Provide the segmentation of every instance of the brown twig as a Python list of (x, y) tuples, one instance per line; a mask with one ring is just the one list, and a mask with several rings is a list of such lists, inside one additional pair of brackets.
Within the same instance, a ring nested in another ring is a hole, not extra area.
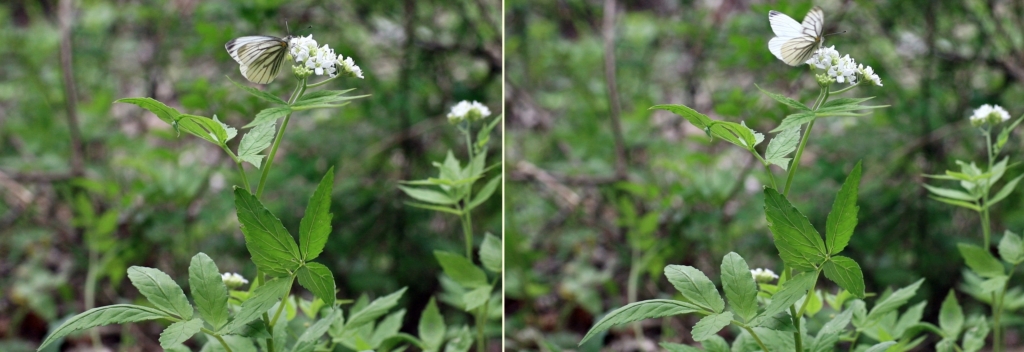
[(60, 0), (58, 16), (60, 24), (61, 38), (59, 54), (65, 94), (65, 105), (71, 141), (71, 175), (80, 176), (84, 174), (84, 166), (82, 153), (84, 149), (82, 142), (77, 113), (77, 98), (72, 63), (72, 30), (74, 11), (73, 0)]
[(616, 177), (620, 180), (624, 180), (627, 178), (626, 159), (626, 155), (620, 118), (620, 114), (621, 108), (617, 88), (615, 71), (616, 63), (614, 49), (615, 35), (616, 7), (617, 5), (615, 0), (605, 0), (604, 5), (604, 13), (602, 30), (604, 42), (604, 67), (606, 84), (610, 106), (610, 115), (615, 147), (615, 159)]

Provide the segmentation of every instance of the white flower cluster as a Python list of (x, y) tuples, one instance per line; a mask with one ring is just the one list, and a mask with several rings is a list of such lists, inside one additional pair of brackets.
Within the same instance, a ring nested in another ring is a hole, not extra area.
[(756, 282), (763, 283), (767, 283), (775, 280), (779, 278), (773, 271), (769, 269), (758, 268), (750, 270), (752, 276)]
[(841, 56), (834, 46), (824, 48), (820, 48), (806, 63), (824, 71), (828, 78), (835, 82), (842, 83), (856, 84), (858, 79), (866, 80), (877, 86), (883, 86), (880, 79), (870, 66), (858, 65), (849, 55)]
[(346, 58), (337, 54), (326, 44), (319, 48), (317, 42), (310, 35), (306, 37), (292, 37), (289, 44), (290, 51), (289, 53), (295, 61), (300, 66), (295, 69), (298, 71), (305, 71), (307, 75), (311, 74), (322, 75), (327, 75), (333, 78), (339, 74), (345, 74), (364, 79), (362, 71), (354, 62), (350, 56)]
[(1010, 119), (1010, 115), (1005, 109), (998, 105), (993, 105), (985, 104), (974, 110), (970, 118), (972, 125), (976, 126), (980, 126), (986, 123), (986, 122), (993, 125), (1003, 122)]
[(222, 273), (222, 279), (226, 286), (230, 289), (237, 288), (249, 283), (249, 281), (239, 274), (235, 273)]
[(451, 111), (447, 116), (450, 123), (457, 123), (465, 120), (474, 121), (490, 116), (492, 112), (486, 106), (476, 101), (461, 101), (452, 107)]

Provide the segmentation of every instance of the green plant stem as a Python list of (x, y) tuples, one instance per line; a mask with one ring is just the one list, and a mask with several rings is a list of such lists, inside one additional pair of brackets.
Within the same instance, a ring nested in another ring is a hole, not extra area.
[[(266, 162), (263, 166), (261, 177), (257, 187), (256, 198), (260, 199), (268, 178), (270, 169), (273, 164), (277, 151), (289, 121), (292, 113), (288, 113), (285, 117), (272, 145), (271, 151), (267, 158)], [(299, 87), (293, 93), (288, 102), (289, 105), (293, 104), (298, 98), (302, 96), (306, 88), (306, 79), (302, 79), (299, 83)]]
[(858, 339), (860, 334), (860, 330), (856, 330), (853, 337), (852, 341), (850, 341), (850, 344), (848, 348), (848, 352), (852, 352), (855, 346), (856, 346), (856, 342)]
[[(84, 287), (84, 299), (85, 309), (88, 310), (95, 307), (95, 300), (96, 284), (98, 273), (98, 252), (89, 248), (88, 255), (89, 262)], [(90, 329), (89, 333), (93, 346), (96, 350), (100, 350), (103, 348), (100, 340), (99, 329)]]
[(231, 158), (236, 165), (239, 171), (240, 176), (242, 180), (243, 185), (248, 193), (252, 191), (247, 179), (245, 171), (241, 161), (237, 157), (226, 145), (222, 144), (221, 147)]
[[(803, 134), (802, 138), (788, 172), (787, 179), (783, 193), (784, 196), (788, 196), (793, 181), (797, 170), (799, 167), (799, 163), (813, 127), (815, 120), (811, 120)], [(812, 108), (812, 112), (816, 110), (828, 99), (829, 93), (828, 87), (824, 87), (819, 95), (819, 97)]]
[(865, 80), (861, 80), (856, 83), (845, 88), (832, 92), (830, 93), (833, 94), (840, 94), (852, 89), (861, 84)]
[(291, 289), (294, 284), (295, 278), (294, 275), (289, 279), (290, 281), (289, 286), (285, 293), (279, 306), (276, 313), (271, 321), (269, 326), (275, 326), (277, 321), (281, 314), (284, 309), (286, 302), (290, 295)]
[(753, 329), (747, 326), (743, 325), (741, 325), (754, 339), (759, 346), (760, 346), (762, 350), (766, 352), (770, 352), (770, 351), (757, 335), (753, 330)]
[(800, 332), (800, 319), (798, 315), (794, 304), (789, 308), (792, 319), (796, 332), (793, 333), (795, 345), (795, 352), (802, 352), (802, 335)]
[(211, 336), (212, 336), (219, 341), (219, 342), (225, 350), (227, 352), (233, 352), (229, 345), (226, 342), (222, 337), (222, 336), (210, 330), (205, 328), (201, 328), (202, 332)]
[[(641, 250), (634, 244), (631, 253), (630, 269), (627, 281), (627, 299), (628, 303), (633, 303), (637, 301), (637, 296), (641, 255)], [(640, 321), (633, 323), (633, 328), (636, 339), (642, 341), (644, 340), (643, 333)]]

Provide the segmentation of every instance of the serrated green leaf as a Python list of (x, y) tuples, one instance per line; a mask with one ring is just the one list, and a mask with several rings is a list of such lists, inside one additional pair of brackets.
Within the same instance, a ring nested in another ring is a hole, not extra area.
[(438, 191), (429, 189), (409, 187), (400, 185), (397, 187), (408, 195), (413, 198), (424, 202), (443, 205), (449, 205), (457, 203), (458, 200)]
[(213, 117), (213, 121), (219, 123), (226, 133), (226, 139), (221, 142), (225, 143), (231, 140), (237, 136), (237, 129), (232, 127), (221, 121), (219, 119), (215, 114)]
[(227, 133), (221, 124), (206, 117), (194, 115), (183, 114), (178, 117), (177, 125), (182, 129), (189, 133), (201, 138), (211, 143), (223, 146), (227, 138)]
[(888, 341), (886, 342), (882, 342), (874, 345), (866, 350), (865, 352), (881, 352), (885, 351), (890, 347), (896, 344), (898, 342), (894, 341)]
[(1002, 263), (994, 257), (986, 250), (978, 246), (964, 243), (959, 243), (958, 248), (968, 267), (982, 277), (991, 278), (1005, 275), (1005, 269)]
[(333, 189), (334, 173), (332, 166), (323, 177), (316, 190), (310, 198), (304, 215), (300, 223), (300, 250), (303, 260), (309, 261), (318, 257), (323, 249), (331, 230), (331, 223), (332, 215), (330, 211), (331, 194)]
[(579, 346), (598, 333), (606, 330), (613, 326), (651, 318), (656, 318), (698, 312), (702, 310), (701, 308), (692, 304), (680, 301), (661, 299), (656, 299), (637, 302), (632, 303), (614, 310), (610, 312), (603, 317), (591, 328), (580, 342)]
[(418, 333), (419, 337), (427, 347), (426, 350), (435, 351), (439, 350), (444, 340), (446, 328), (443, 316), (440, 313), (434, 298), (432, 297), (421, 315), (418, 327)]
[(222, 331), (237, 334), (245, 330), (247, 324), (266, 312), (270, 309), (289, 292), (292, 280), (287, 278), (276, 278), (268, 281), (255, 289), (246, 301), (241, 304), (239, 312), (235, 314), (234, 318)]
[(256, 198), (243, 188), (235, 188), (234, 192), (237, 214), (246, 242), (246, 246), (251, 255), (253, 263), (265, 273), (276, 277), (291, 276), (303, 262), (297, 246), (293, 238), (284, 227), (280, 220), (262, 205)]
[(804, 272), (784, 282), (781, 286), (778, 292), (773, 295), (771, 301), (764, 310), (751, 322), (750, 326), (760, 326), (768, 322), (771, 318), (787, 309), (805, 295), (813, 286), (817, 278), (816, 274), (812, 272)]
[(809, 111), (789, 115), (783, 119), (779, 126), (769, 132), (774, 133), (779, 132), (791, 129), (796, 129), (803, 125), (812, 121), (817, 117), (813, 111)]
[(664, 110), (674, 113), (683, 117), (697, 128), (704, 130), (713, 138), (719, 138), (736, 145), (744, 145), (736, 137), (733, 133), (729, 131), (722, 124), (713, 125), (714, 120), (712, 120), (706, 116), (684, 105), (670, 104), (665, 105), (659, 105), (653, 106), (648, 109), (655, 110)]
[(116, 100), (115, 103), (127, 103), (139, 106), (151, 112), (166, 123), (174, 125), (181, 114), (177, 110), (166, 105), (161, 102), (151, 98), (146, 97), (142, 98), (125, 98)]
[(778, 94), (770, 92), (762, 88), (755, 84), (755, 85), (762, 93), (779, 102), (783, 104), (800, 110), (807, 111), (811, 111), (811, 109), (802, 103), (794, 99)]
[(258, 113), (253, 121), (242, 127), (245, 128), (250, 128), (266, 124), (275, 123), (279, 119), (284, 117), (291, 113), (291, 108), (287, 106), (279, 106), (262, 110)]
[(323, 265), (315, 262), (309, 262), (298, 269), (298, 281), (300, 285), (313, 293), (315, 297), (321, 299), (328, 306), (334, 306), (336, 298), (335, 290), (336, 288), (334, 277), (330, 269)]
[(314, 348), (321, 337), (326, 333), (330, 326), (341, 313), (341, 309), (331, 309), (331, 312), (326, 315), (323, 319), (319, 320), (304, 331), (298, 338), (294, 345), (293, 352), (310, 352), (314, 350)]
[(800, 137), (801, 128), (791, 128), (783, 131), (775, 136), (769, 143), (765, 153), (765, 161), (778, 166), (787, 171), (791, 158), (786, 157), (796, 150)]
[(493, 195), (495, 191), (500, 184), (501, 179), (501, 175), (496, 176), (486, 183), (476, 195), (474, 195), (473, 200), (468, 204), (467, 210), (471, 210), (484, 202)]
[(494, 273), (501, 273), (502, 269), (502, 241), (497, 237), (489, 233), (486, 233), (482, 244), (479, 251), (479, 256), (484, 268)]
[(959, 335), (963, 328), (964, 318), (963, 311), (957, 299), (953, 290), (951, 289), (944, 300), (939, 313), (939, 325), (944, 333), (946, 338), (956, 339)]
[(489, 287), (485, 273), (468, 259), (460, 255), (442, 251), (434, 251), (435, 257), (443, 268), (444, 273), (464, 287), (473, 289), (483, 287)]
[(993, 205), (1001, 201), (1007, 197), (1015, 188), (1021, 179), (1024, 178), (1024, 174), (1015, 178), (1010, 181), (998, 192), (988, 201), (987, 206), (991, 207)]
[(717, 335), (713, 335), (706, 339), (700, 342), (705, 351), (710, 352), (730, 352), (730, 348), (729, 343), (725, 341), (725, 339)]
[(1021, 237), (1014, 233), (1008, 230), (1006, 230), (1003, 237), (998, 244), (999, 256), (1005, 261), (1015, 265), (1024, 262), (1024, 241), (1022, 241)]
[(274, 138), (276, 129), (276, 123), (271, 123), (258, 126), (248, 131), (241, 139), (238, 149), (238, 158), (251, 164), (257, 168), (261, 167), (263, 156), (259, 154), (270, 147)]
[(669, 265), (665, 267), (665, 275), (675, 288), (690, 302), (702, 308), (715, 313), (722, 312), (724, 308), (724, 302), (714, 283), (701, 271), (693, 267), (681, 265)]
[[(829, 253), (834, 255), (840, 253), (848, 244), (858, 221), (857, 217), (859, 209), (857, 205), (857, 195), (859, 184), (861, 177), (861, 162), (858, 162), (853, 169), (842, 186), (835, 199), (831, 210), (827, 217), (826, 230), (826, 247)], [(863, 289), (858, 297), (863, 298)]]
[(833, 351), (836, 343), (839, 341), (840, 335), (850, 323), (853, 311), (851, 310), (846, 310), (838, 314), (824, 325), (819, 331), (811, 346), (811, 351)]
[(251, 87), (240, 84), (236, 82), (229, 78), (229, 81), (237, 87), (241, 88), (248, 93), (256, 97), (275, 104), (284, 105), (288, 103), (280, 98), (267, 92)]
[(194, 319), (185, 321), (185, 320), (176, 322), (167, 327), (160, 335), (159, 340), (161, 347), (166, 349), (184, 342), (200, 331), (203, 326), (203, 320), (199, 318)]
[(757, 314), (757, 285), (750, 273), (749, 267), (743, 258), (738, 254), (734, 252), (730, 252), (723, 259), (721, 266), (721, 277), (723, 288), (730, 307), (744, 322), (748, 322), (754, 318)]
[(865, 298), (865, 287), (863, 273), (858, 263), (852, 259), (844, 256), (834, 256), (824, 263), (823, 269), (825, 277), (832, 281), (858, 298)]
[(38, 349), (39, 351), (51, 343), (76, 331), (104, 325), (125, 323), (159, 319), (171, 319), (169, 315), (159, 310), (147, 307), (127, 304), (118, 304), (94, 308), (70, 318), (53, 330), (50, 334), (40, 345)]
[(916, 294), (916, 291), (924, 281), (924, 279), (920, 279), (914, 283), (898, 290), (894, 292), (875, 304), (875, 305), (866, 316), (866, 321), (876, 321), (884, 315), (894, 311), (905, 304), (906, 302)]
[(239, 329), (235, 332), (239, 335), (245, 337), (261, 339), (272, 338), (272, 336), (266, 327), (265, 323), (262, 320), (258, 319), (252, 321), (248, 323), (243, 327)]
[(981, 197), (980, 195), (976, 196), (973, 196), (962, 191), (933, 186), (926, 184), (922, 184), (929, 192), (937, 196), (951, 199), (964, 201), (971, 202), (975, 201)]
[(405, 310), (401, 308), (401, 310), (387, 315), (375, 328), (369, 340), (370, 345), (378, 349), (384, 341), (398, 334), (404, 320)]
[(722, 313), (714, 314), (703, 317), (692, 329), (692, 336), (695, 341), (702, 341), (716, 334), (722, 329), (730, 324), (733, 317), (732, 312), (724, 312)]
[(345, 324), (345, 330), (351, 330), (372, 322), (384, 315), (392, 308), (397, 305), (398, 301), (407, 289), (405, 286), (403, 288), (389, 295), (376, 299), (363, 308), (353, 313)]
[(665, 342), (660, 342), (659, 345), (667, 351), (672, 352), (705, 352), (702, 349), (695, 347), (682, 344)]
[(813, 227), (807, 218), (794, 207), (790, 203), (784, 196), (774, 189), (765, 187), (764, 191), (765, 199), (765, 209), (768, 226), (774, 237), (775, 244), (781, 257), (787, 266), (804, 271), (814, 270), (824, 262), (827, 251), (820, 235)]
[(152, 268), (136, 266), (133, 266), (128, 269), (128, 276), (133, 285), (157, 308), (168, 313), (179, 317), (183, 319), (191, 319), (193, 314), (193, 309), (181, 288), (174, 282), (172, 278), (160, 270)]
[(204, 253), (200, 252), (192, 258), (189, 268), (189, 286), (197, 308), (201, 317), (216, 331), (227, 324), (229, 316), (228, 305), (228, 290), (214, 261)]

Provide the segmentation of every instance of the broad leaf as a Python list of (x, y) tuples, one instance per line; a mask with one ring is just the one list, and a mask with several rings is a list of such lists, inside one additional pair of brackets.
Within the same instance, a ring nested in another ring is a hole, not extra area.
[(239, 222), (246, 241), (246, 245), (256, 266), (267, 274), (277, 277), (289, 276), (296, 271), (302, 262), (298, 247), (279, 219), (263, 206), (256, 198), (243, 188), (234, 188), (235, 202)]
[(777, 191), (771, 188), (764, 188), (765, 200), (765, 210), (769, 228), (774, 236), (775, 243), (781, 257), (787, 266), (804, 271), (814, 270), (824, 262), (826, 249), (820, 235), (813, 227), (807, 218), (791, 205), (789, 201)]
[(286, 116), (291, 113), (291, 108), (287, 106), (279, 106), (262, 110), (258, 113), (253, 121), (242, 127), (245, 128), (249, 128), (259, 126), (265, 124), (276, 123), (277, 120)]
[(963, 328), (964, 320), (963, 310), (960, 306), (953, 290), (951, 289), (942, 304), (939, 314), (939, 325), (944, 333), (946, 338), (955, 339), (958, 337)]
[(464, 309), (469, 312), (487, 303), (488, 299), (490, 298), (490, 294), (493, 289), (491, 286), (485, 286), (483, 287), (479, 287), (465, 293), (463, 296)]
[(724, 307), (724, 303), (714, 283), (703, 273), (697, 269), (689, 266), (679, 265), (669, 265), (665, 267), (665, 275), (675, 288), (690, 302), (704, 309), (717, 313), (723, 311)]
[(418, 333), (419, 337), (427, 347), (425, 350), (438, 351), (443, 343), (446, 329), (444, 318), (440, 313), (434, 298), (432, 297), (421, 315), (418, 327)]
[(695, 341), (702, 341), (710, 338), (716, 334), (722, 329), (730, 324), (733, 318), (733, 314), (730, 312), (724, 312), (722, 313), (714, 314), (703, 317), (692, 329), (692, 336)]
[(362, 309), (352, 314), (349, 319), (345, 324), (345, 330), (350, 330), (372, 322), (384, 315), (392, 308), (397, 305), (398, 301), (407, 289), (404, 286), (403, 288), (389, 295), (376, 299)]
[(204, 253), (200, 252), (192, 258), (189, 268), (189, 286), (198, 311), (203, 320), (210, 324), (215, 332), (228, 323), (229, 314), (228, 307), (228, 290), (214, 261)]
[(331, 230), (331, 223), (332, 215), (330, 211), (331, 194), (333, 189), (334, 173), (332, 166), (326, 173), (308, 202), (305, 213), (300, 223), (300, 245), (299, 249), (304, 261), (309, 261), (318, 257), (323, 249)]
[(757, 302), (757, 285), (750, 273), (749, 267), (743, 258), (738, 254), (734, 252), (730, 252), (723, 259), (721, 266), (721, 276), (723, 288), (730, 307), (743, 321), (748, 322), (756, 316), (758, 307)]
[(875, 304), (875, 305), (866, 316), (866, 321), (876, 321), (886, 314), (895, 310), (902, 306), (917, 293), (916, 292), (925, 279), (921, 279), (906, 287), (899, 289)]
[(270, 309), (289, 292), (292, 280), (287, 278), (278, 278), (267, 281), (262, 285), (256, 288), (245, 302), (242, 303), (239, 312), (235, 314), (234, 319), (221, 331), (237, 334), (246, 330), (246, 325)]
[(171, 125), (175, 125), (181, 113), (157, 100), (146, 97), (144, 98), (125, 98), (116, 100), (115, 103), (127, 103), (136, 105), (150, 111), (163, 121)]
[(964, 243), (959, 243), (958, 248), (968, 267), (982, 277), (991, 278), (1005, 275), (1005, 269), (1002, 263), (993, 256), (986, 250), (978, 246)]
[(200, 331), (203, 326), (203, 320), (199, 318), (194, 319), (185, 321), (185, 320), (176, 322), (167, 327), (160, 335), (159, 340), (161, 347), (166, 349), (184, 342)]
[(161, 319), (171, 319), (169, 315), (159, 310), (143, 306), (124, 304), (119, 304), (95, 308), (74, 316), (67, 320), (51, 332), (49, 336), (40, 344), (39, 350), (41, 350), (52, 342), (64, 337), (73, 332), (98, 326)]
[(858, 263), (852, 259), (842, 256), (834, 256), (824, 263), (823, 269), (825, 277), (834, 282), (844, 289), (858, 298), (864, 298), (865, 294), (865, 285), (862, 271)]
[(990, 332), (990, 328), (987, 322), (983, 319), (976, 319), (976, 325), (966, 330), (962, 342), (963, 352), (976, 352), (980, 350), (984, 347), (986, 339)]
[(651, 318), (656, 318), (691, 313), (701, 311), (702, 309), (690, 303), (672, 300), (657, 299), (632, 303), (614, 310), (610, 312), (603, 317), (591, 328), (580, 342), (579, 345), (581, 345), (601, 331), (607, 330), (613, 326)]
[(502, 269), (502, 243), (499, 238), (489, 233), (486, 233), (484, 240), (479, 251), (480, 260), (486, 269), (494, 273), (501, 273)]
[(1021, 237), (1007, 230), (998, 245), (1000, 257), (1005, 261), (1015, 265), (1024, 262), (1024, 243), (1021, 238)]
[[(842, 186), (836, 197), (831, 210), (828, 216), (826, 226), (826, 247), (829, 253), (834, 255), (840, 253), (848, 244), (858, 221), (857, 217), (859, 209), (856, 203), (858, 188), (861, 177), (861, 162), (858, 162), (853, 169)], [(858, 298), (863, 298), (861, 294)]]
[(319, 263), (313, 262), (309, 262), (298, 269), (298, 281), (300, 285), (313, 293), (315, 297), (320, 299), (328, 306), (333, 306), (336, 299), (335, 291), (336, 287), (333, 275), (329, 268)]
[(774, 164), (787, 171), (791, 158), (787, 156), (792, 153), (797, 147), (800, 137), (801, 128), (792, 128), (783, 131), (775, 136), (769, 143), (765, 153), (765, 161), (771, 164)]
[(172, 278), (160, 270), (146, 267), (133, 266), (128, 269), (128, 276), (134, 286), (157, 308), (166, 312), (184, 319), (191, 319), (193, 314), (193, 309), (181, 288), (174, 282)]
[(658, 105), (648, 108), (652, 110), (664, 110), (674, 113), (683, 117), (697, 128), (704, 130), (713, 138), (719, 138), (727, 141), (733, 144), (743, 146), (745, 142), (742, 142), (722, 124), (714, 124), (715, 121), (700, 113), (684, 105), (668, 104), (666, 105)]
[(183, 130), (207, 141), (214, 144), (223, 145), (227, 138), (227, 132), (220, 123), (206, 117), (194, 115), (183, 114), (178, 117), (177, 125)]
[(460, 255), (443, 251), (434, 251), (435, 257), (443, 268), (444, 273), (464, 287), (471, 288), (489, 287), (485, 273), (468, 259)]
[(238, 158), (253, 165), (257, 168), (261, 167), (263, 157), (262, 152), (272, 145), (275, 134), (276, 124), (270, 123), (260, 125), (248, 131), (242, 138), (238, 147)]

